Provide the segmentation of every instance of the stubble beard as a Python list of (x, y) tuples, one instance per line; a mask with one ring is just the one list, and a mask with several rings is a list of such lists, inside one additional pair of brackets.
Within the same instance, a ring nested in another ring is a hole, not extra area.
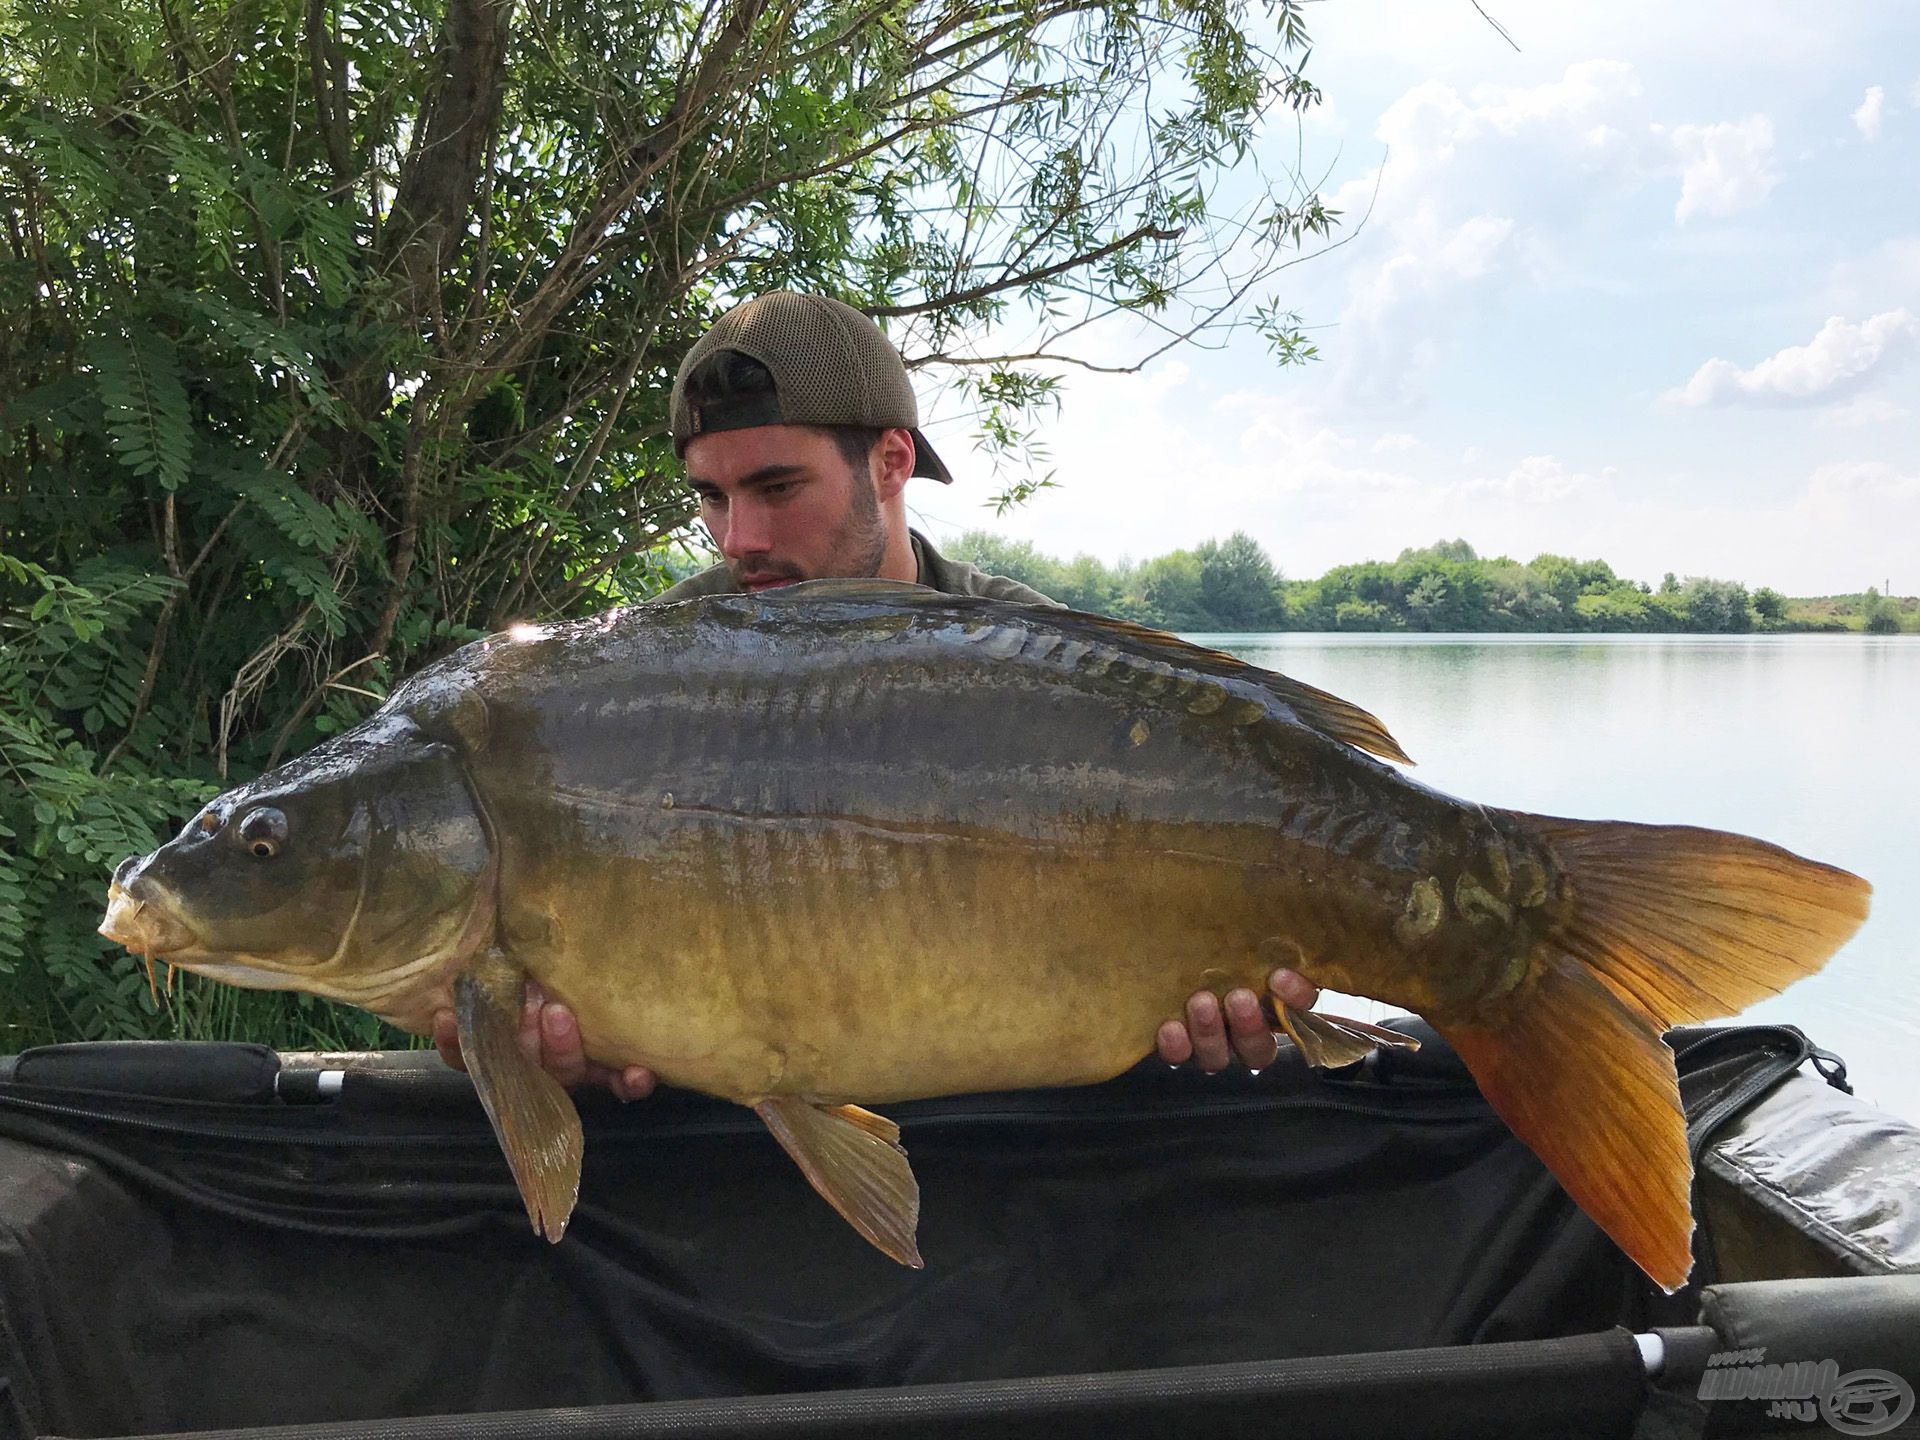
[(809, 574), (790, 562), (760, 562), (750, 566), (727, 561), (735, 583), (744, 586), (748, 573), (757, 580), (775, 577), (792, 582), (829, 578), (871, 578), (877, 576), (885, 560), (888, 534), (871, 475), (852, 471), (852, 489), (848, 513), (818, 574)]
[(835, 547), (836, 568), (830, 573), (837, 577), (868, 578), (877, 576), (884, 561), (888, 536), (873, 483), (869, 475), (857, 474), (853, 478), (853, 495), (846, 524)]

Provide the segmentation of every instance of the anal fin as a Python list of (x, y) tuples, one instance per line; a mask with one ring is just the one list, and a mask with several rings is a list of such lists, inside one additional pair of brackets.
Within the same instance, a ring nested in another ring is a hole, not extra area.
[(883, 1117), (855, 1106), (827, 1107), (798, 1096), (775, 1096), (760, 1101), (753, 1108), (812, 1185), (862, 1236), (895, 1261), (917, 1269), (923, 1266), (915, 1237), (919, 1208), (919, 1191), (904, 1149), (897, 1143), (898, 1127)]
[(584, 1142), (578, 1114), (566, 1091), (519, 1048), (518, 1035), (523, 978), (519, 970), (495, 950), (481, 963), (478, 974), (461, 975), (454, 983), (455, 1009), (463, 1058), (517, 1184), (534, 1230), (554, 1243), (561, 1239), (577, 1199)]
[(1277, 1021), (1309, 1065), (1318, 1068), (1335, 1068), (1359, 1062), (1380, 1047), (1418, 1050), (1420, 1041), (1402, 1033), (1349, 1018), (1294, 1008), (1281, 1004), (1275, 1006)]

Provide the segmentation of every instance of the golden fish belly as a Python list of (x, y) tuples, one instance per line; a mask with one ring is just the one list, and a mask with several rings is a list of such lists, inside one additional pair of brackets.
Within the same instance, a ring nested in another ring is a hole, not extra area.
[[(647, 1062), (669, 1081), (742, 1100), (779, 1092), (869, 1103), (980, 1090), (1094, 1082), (1117, 1074), (1148, 1052), (1157, 1023), (1176, 1014), (1195, 987), (1261, 986), (1274, 964), (1344, 975), (1346, 956), (1379, 952), (1403, 907), (1404, 877), (1354, 864), (1332, 885), (1321, 853), (1256, 826), (1091, 825), (1079, 844), (1023, 842), (1010, 835), (830, 819), (687, 814), (644, 862), (608, 858), (573, 870), (515, 952), (533, 976), (577, 1011), (588, 1052), (606, 1063)], [(1367, 977), (1372, 991), (1395, 988), (1385, 965)]]

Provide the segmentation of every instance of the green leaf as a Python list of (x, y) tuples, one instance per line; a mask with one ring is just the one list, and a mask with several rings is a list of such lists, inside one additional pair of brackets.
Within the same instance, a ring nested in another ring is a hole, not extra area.
[(269, 472), (248, 458), (232, 457), (222, 469), (220, 480), (264, 515), (278, 531), (299, 548), (329, 555), (337, 550), (346, 537), (347, 527), (339, 510), (312, 497), (291, 474)]
[(82, 349), (105, 409), (112, 445), (128, 468), (140, 475), (155, 478), (168, 490), (177, 490), (187, 479), (192, 442), (191, 408), (170, 346), (151, 333), (142, 332), (133, 337), (112, 333), (93, 335)]

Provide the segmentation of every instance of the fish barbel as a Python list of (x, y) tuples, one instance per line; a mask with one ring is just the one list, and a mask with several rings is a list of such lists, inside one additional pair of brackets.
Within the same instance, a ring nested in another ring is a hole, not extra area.
[[(175, 840), (118, 870), (102, 934), (169, 963), (241, 985), (301, 990), (356, 1004), (421, 1034), (438, 1008), (455, 1009), (467, 1062), (538, 1231), (557, 1241), (576, 1200), (582, 1137), (570, 1100), (515, 1043), (525, 979), (574, 1009), (588, 1056), (753, 1106), (823, 1196), (886, 1254), (917, 1266), (918, 1191), (893, 1124), (862, 1106), (959, 1092), (1100, 1082), (1131, 1066), (1195, 988), (1263, 987), (1272, 967), (1420, 1013), (1457, 1049), (1493, 1107), (1622, 1249), (1664, 1288), (1679, 1287), (1690, 1269), (1690, 1160), (1666, 1028), (1732, 1014), (1819, 968), (1866, 917), (1866, 882), (1758, 840), (1690, 827), (1568, 820), (1480, 806), (1421, 787), (1384, 761), (1407, 759), (1377, 719), (1313, 687), (1121, 621), (869, 581), (825, 581), (516, 629), (472, 644), (410, 679), (363, 725), (211, 802)], [(1383, 1031), (1284, 1007), (1279, 1018), (1313, 1064), (1357, 1059)]]

